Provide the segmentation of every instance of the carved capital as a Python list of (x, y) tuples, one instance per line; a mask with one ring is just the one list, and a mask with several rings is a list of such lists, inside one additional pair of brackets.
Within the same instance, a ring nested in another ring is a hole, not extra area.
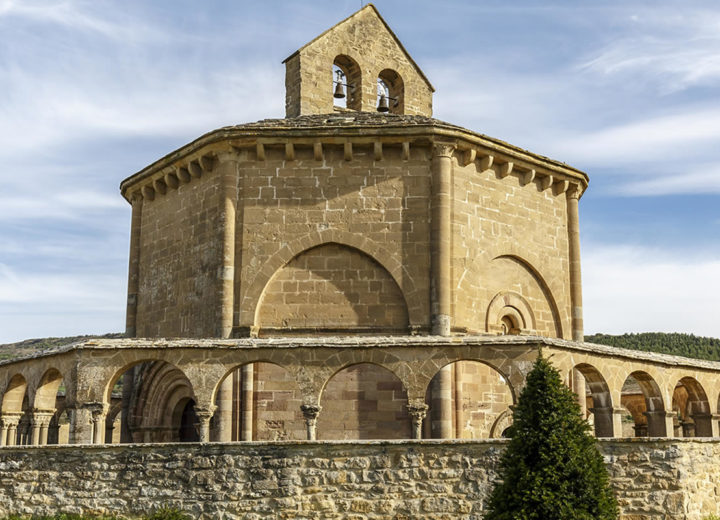
[(429, 408), (427, 404), (421, 403), (412, 403), (407, 405), (407, 410), (413, 421), (421, 421), (425, 419)]
[(196, 415), (201, 422), (208, 422), (213, 416), (217, 407), (213, 405), (209, 407), (195, 407), (194, 411)]
[(433, 155), (436, 157), (448, 157), (448, 158), (452, 157), (454, 152), (456, 148), (456, 144), (446, 143), (435, 143), (433, 147)]

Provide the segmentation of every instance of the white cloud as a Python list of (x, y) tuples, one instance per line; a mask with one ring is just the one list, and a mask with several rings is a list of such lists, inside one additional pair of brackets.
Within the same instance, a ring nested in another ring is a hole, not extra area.
[(595, 245), (583, 251), (583, 290), (585, 329), (587, 333), (622, 333), (630, 331), (684, 332), (720, 338), (720, 258), (705, 258), (673, 256), (658, 250), (621, 246), (601, 246)]
[(658, 175), (635, 181), (621, 184), (618, 191), (622, 194), (634, 196), (649, 196), (683, 194), (720, 194), (720, 164), (705, 165), (701, 164), (692, 166), (689, 170), (679, 169), (672, 174)]

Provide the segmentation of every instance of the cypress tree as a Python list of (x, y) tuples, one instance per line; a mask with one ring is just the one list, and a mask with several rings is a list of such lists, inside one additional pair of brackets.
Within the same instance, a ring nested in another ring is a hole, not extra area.
[(500, 461), (499, 478), (491, 495), (485, 520), (616, 520), (618, 516), (617, 503), (609, 486), (608, 474), (587, 422), (581, 416), (575, 394), (563, 384), (559, 372), (540, 353), (514, 408), (513, 423), (509, 430), (510, 441)]

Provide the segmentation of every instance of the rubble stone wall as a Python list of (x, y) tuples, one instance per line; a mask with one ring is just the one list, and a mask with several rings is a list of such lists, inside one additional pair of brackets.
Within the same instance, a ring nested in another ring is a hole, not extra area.
[[(164, 505), (179, 507), (198, 519), (331, 518), (358, 519), (390, 518), (461, 519), (481, 519), (505, 441), (381, 441), (360, 443), (326, 442), (137, 445), (0, 448), (0, 516), (12, 513), (39, 514), (61, 511), (138, 515)], [(622, 511), (622, 520), (698, 520), (720, 511), (718, 500), (720, 441), (641, 440), (637, 441), (600, 441)]]

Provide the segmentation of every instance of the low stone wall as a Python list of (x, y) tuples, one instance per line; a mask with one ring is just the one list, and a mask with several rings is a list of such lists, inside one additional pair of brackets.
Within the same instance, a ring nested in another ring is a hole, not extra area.
[[(105, 446), (6, 447), (0, 449), (0, 516), (12, 513), (39, 514), (61, 511), (136, 515), (149, 512), (162, 505), (176, 506), (201, 519), (337, 519), (481, 519), (505, 442), (501, 441), (407, 441), (172, 444)], [(720, 490), (720, 441), (663, 440), (600, 441), (623, 512), (622, 520), (699, 520), (711, 513), (720, 512), (718, 501)]]

